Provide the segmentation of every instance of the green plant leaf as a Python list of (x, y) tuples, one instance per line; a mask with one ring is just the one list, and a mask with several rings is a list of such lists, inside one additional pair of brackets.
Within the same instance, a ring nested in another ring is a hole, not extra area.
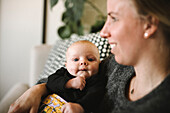
[(105, 20), (101, 19), (103, 20), (97, 20), (95, 24), (91, 26), (91, 28), (90, 32), (92, 33), (99, 32), (103, 27), (105, 23)]
[(68, 10), (64, 12), (62, 16), (62, 21), (67, 24), (67, 23), (71, 21), (75, 21), (74, 18), (74, 16), (72, 10)]
[(59, 36), (63, 39), (66, 39), (70, 37), (71, 35), (71, 31), (70, 26), (63, 26), (59, 28), (58, 31)]
[(78, 28), (77, 33), (78, 31), (78, 35), (83, 35), (84, 33), (83, 29), (84, 31), (83, 25), (80, 25)]
[(83, 13), (84, 7), (84, 0), (73, 0), (74, 2), (73, 12), (75, 16), (75, 20), (77, 21), (81, 19)]
[(83, 35), (83, 27), (81, 23), (81, 21), (77, 21), (79, 22), (70, 22), (69, 25), (71, 29), (72, 33), (75, 33), (79, 35)]
[[(100, 31), (103, 26), (105, 22), (105, 17), (97, 6), (96, 6), (89, 0), (64, 0), (65, 4), (66, 11), (63, 13), (62, 18), (63, 23), (64, 21), (64, 26), (63, 26), (58, 29), (58, 33), (61, 38), (64, 39), (68, 38), (72, 35), (71, 34), (75, 33), (79, 35), (83, 35), (84, 33), (83, 26), (81, 22), (81, 18), (83, 14), (84, 8), (84, 6), (85, 2), (89, 4), (93, 9), (97, 11), (98, 15), (99, 14), (95, 24), (91, 26), (91, 31), (89, 32), (96, 32)], [(58, 2), (58, 0), (50, 0), (50, 2), (51, 8), (55, 6)]]
[(69, 12), (71, 13), (71, 19), (74, 21), (79, 21), (81, 19), (84, 8), (84, 4), (85, 0), (66, 0), (65, 4), (66, 10), (66, 12), (70, 13)]
[(51, 8), (55, 6), (58, 2), (58, 0), (50, 0), (50, 2)]

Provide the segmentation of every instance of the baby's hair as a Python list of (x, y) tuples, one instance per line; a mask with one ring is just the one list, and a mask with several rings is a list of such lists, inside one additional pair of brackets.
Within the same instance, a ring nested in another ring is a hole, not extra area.
[(79, 44), (90, 44), (97, 48), (98, 49), (96, 45), (93, 43), (87, 40), (81, 40), (77, 41), (73, 43), (68, 47), (67, 52), (69, 48), (74, 45)]
[(91, 42), (87, 40), (80, 40), (78, 41), (77, 41), (71, 44), (71, 46), (75, 44), (82, 43), (88, 43), (94, 45), (96, 45)]

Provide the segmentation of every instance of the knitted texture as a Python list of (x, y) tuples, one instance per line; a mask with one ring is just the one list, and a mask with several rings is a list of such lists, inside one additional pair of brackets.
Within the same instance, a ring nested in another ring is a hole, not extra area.
[(102, 62), (101, 69), (101, 70), (103, 73), (108, 79), (106, 87), (106, 93), (104, 99), (101, 103), (101, 105), (96, 113), (170, 113), (170, 106), (169, 108), (170, 102), (170, 75), (168, 75), (164, 81), (152, 91), (148, 94), (146, 95), (142, 98), (136, 101), (130, 101), (128, 98), (128, 92), (129, 82), (134, 75), (134, 71), (133, 67), (129, 66), (124, 66), (117, 63), (116, 62), (113, 55), (112, 55)]

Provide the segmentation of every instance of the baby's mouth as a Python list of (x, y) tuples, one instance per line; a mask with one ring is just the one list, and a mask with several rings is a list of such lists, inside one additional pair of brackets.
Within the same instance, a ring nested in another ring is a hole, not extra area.
[(81, 71), (87, 71), (87, 69), (78, 69)]

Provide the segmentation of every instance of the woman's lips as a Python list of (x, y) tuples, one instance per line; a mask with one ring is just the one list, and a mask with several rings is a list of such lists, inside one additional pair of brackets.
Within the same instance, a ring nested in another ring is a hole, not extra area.
[(110, 43), (111, 48), (113, 48), (117, 46), (117, 44), (115, 43), (111, 44)]

